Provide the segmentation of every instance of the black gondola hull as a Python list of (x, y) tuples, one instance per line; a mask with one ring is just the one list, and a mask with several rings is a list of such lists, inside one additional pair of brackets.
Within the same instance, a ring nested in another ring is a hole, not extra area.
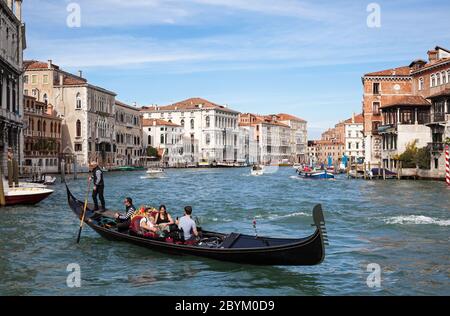
[[(180, 244), (170, 243), (119, 232), (114, 229), (107, 228), (100, 226), (96, 220), (96, 214), (88, 209), (85, 216), (85, 221), (93, 230), (106, 239), (112, 241), (119, 241), (133, 244), (138, 246), (165, 253), (181, 255), (189, 255), (203, 257), (217, 260), (233, 262), (244, 264), (263, 265), (314, 265), (319, 264), (325, 259), (325, 249), (326, 235), (322, 212), (314, 213), (314, 217), (316, 229), (314, 233), (308, 237), (300, 239), (287, 239), (259, 237), (244, 235), (240, 235), (242, 245), (248, 244), (254, 247), (226, 248), (209, 248)], [(74, 213), (79, 217), (81, 215), (83, 203), (77, 200), (70, 192), (68, 188), (67, 189), (69, 204)], [(227, 236), (224, 234), (209, 232), (204, 232), (204, 233), (221, 236)], [(261, 246), (265, 244), (270, 246)]]

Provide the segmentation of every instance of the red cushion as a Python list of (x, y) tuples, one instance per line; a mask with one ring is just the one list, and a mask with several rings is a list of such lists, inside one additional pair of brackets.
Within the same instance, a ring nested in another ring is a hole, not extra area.
[(140, 222), (143, 217), (144, 216), (136, 216), (131, 220), (130, 227), (129, 225), (130, 230), (134, 231), (135, 232), (139, 232), (141, 230), (140, 226)]

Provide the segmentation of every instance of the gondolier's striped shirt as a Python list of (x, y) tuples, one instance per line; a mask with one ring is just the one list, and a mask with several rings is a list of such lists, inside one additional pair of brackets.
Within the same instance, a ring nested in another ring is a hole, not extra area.
[(127, 208), (127, 211), (125, 215), (119, 215), (118, 219), (122, 221), (126, 221), (130, 219), (131, 217), (136, 211), (135, 207), (132, 205)]

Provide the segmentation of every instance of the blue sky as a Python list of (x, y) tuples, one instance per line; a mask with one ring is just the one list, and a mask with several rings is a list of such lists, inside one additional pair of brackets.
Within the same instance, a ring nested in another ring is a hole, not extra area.
[[(308, 120), (310, 138), (318, 137), (323, 130), (361, 110), (362, 94), (361, 76), (367, 72), (405, 65), (417, 58), (426, 58), (426, 51), (438, 45), (450, 48), (450, 4), (449, 0), (435, 1), (415, 0), (379, 1), (339, 0), (335, 1), (311, 0), (152, 0), (33, 0), (24, 2), (24, 18), (27, 25), (27, 37), (28, 47), (25, 53), (27, 59), (51, 60), (65, 69), (74, 72), (81, 69), (90, 82), (116, 92), (120, 100), (131, 103), (135, 101), (140, 105), (158, 104), (165, 105), (191, 97), (203, 97), (220, 104), (226, 104), (240, 112), (270, 113), (287, 112)], [(379, 3), (381, 10), (381, 28), (367, 27), (367, 6), (372, 2)], [(81, 28), (67, 27), (67, 6), (73, 2), (79, 4), (81, 11)]]

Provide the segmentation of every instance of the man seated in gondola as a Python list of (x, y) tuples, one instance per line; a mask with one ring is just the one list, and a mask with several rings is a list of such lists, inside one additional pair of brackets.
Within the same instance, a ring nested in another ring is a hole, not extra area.
[(126, 212), (125, 214), (121, 214), (117, 213), (115, 215), (116, 220), (118, 223), (117, 227), (119, 232), (123, 231), (128, 230), (129, 226), (130, 226), (131, 220), (132, 215), (136, 212), (136, 208), (134, 206), (131, 198), (128, 197), (124, 199), (124, 204), (126, 208)]
[(178, 225), (179, 229), (183, 229), (184, 240), (187, 241), (194, 241), (199, 235), (196, 225), (195, 221), (191, 218), (192, 212), (192, 207), (187, 205), (184, 209), (184, 216), (177, 220), (176, 223)]

